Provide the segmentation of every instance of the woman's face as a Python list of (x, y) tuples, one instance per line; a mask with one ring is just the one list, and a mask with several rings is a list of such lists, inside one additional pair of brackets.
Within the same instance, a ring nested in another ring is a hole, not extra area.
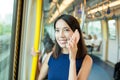
[(73, 33), (73, 32), (67, 23), (62, 19), (61, 19), (57, 21), (55, 27), (56, 27), (55, 32), (55, 37), (57, 42), (61, 48), (66, 48), (67, 41), (69, 40)]

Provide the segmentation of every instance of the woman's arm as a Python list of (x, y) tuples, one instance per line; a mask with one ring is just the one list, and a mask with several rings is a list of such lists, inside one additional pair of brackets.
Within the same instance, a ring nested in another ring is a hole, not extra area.
[(86, 55), (84, 59), (80, 70), (79, 71), (77, 80), (87, 80), (89, 76), (89, 74), (91, 70), (93, 62), (91, 57), (88, 55)]
[(71, 38), (69, 42), (68, 43), (68, 47), (67, 45), (69, 54), (70, 65), (69, 70), (69, 75), (68, 80), (87, 80), (92, 66), (92, 60), (90, 56), (88, 55), (86, 55), (84, 59), (80, 70), (79, 71), (78, 75), (77, 76), (76, 69), (76, 59), (77, 49), (78, 51), (77, 45), (76, 38)]
[(74, 60), (70, 60), (70, 65), (69, 72), (69, 76), (68, 80), (77, 80), (76, 67), (76, 61)]
[(79, 71), (79, 72), (77, 76), (76, 69), (76, 61), (74, 60), (70, 60), (70, 64), (69, 73), (69, 79), (67, 80), (87, 80), (89, 76), (89, 74), (91, 70), (92, 64), (92, 60), (90, 56), (88, 55), (86, 55), (84, 59), (80, 70)]
[(40, 74), (39, 75), (38, 80), (44, 80), (44, 79), (46, 76), (48, 72), (48, 62), (50, 57), (52, 53), (49, 53), (46, 57), (44, 62), (43, 62), (42, 66), (40, 70)]

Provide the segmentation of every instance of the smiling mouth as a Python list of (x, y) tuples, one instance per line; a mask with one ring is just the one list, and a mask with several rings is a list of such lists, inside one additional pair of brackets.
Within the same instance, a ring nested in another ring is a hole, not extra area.
[(62, 41), (63, 40), (59, 41), (61, 44), (66, 44), (68, 42), (66, 40)]

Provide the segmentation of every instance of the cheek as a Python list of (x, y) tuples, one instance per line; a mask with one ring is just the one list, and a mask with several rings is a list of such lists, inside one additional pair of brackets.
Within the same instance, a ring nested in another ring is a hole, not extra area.
[(57, 41), (58, 37), (58, 34), (55, 34), (55, 38)]
[(67, 39), (71, 38), (73, 34), (72, 32), (70, 33), (66, 33), (65, 35)]

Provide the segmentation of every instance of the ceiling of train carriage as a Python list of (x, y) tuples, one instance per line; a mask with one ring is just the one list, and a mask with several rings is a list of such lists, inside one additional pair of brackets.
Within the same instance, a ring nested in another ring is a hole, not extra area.
[(76, 7), (80, 7), (81, 3), (84, 5), (85, 5), (85, 10), (88, 10), (86, 9), (93, 7), (94, 5), (95, 7), (97, 3), (98, 4), (107, 1), (105, 2), (110, 1), (116, 1), (114, 0), (42, 0), (44, 1), (43, 4), (43, 8), (44, 20), (45, 24), (48, 24), (52, 22), (53, 20), (50, 22), (50, 19), (53, 18), (53, 15), (54, 17), (54, 19), (58, 16), (54, 16), (54, 15), (53, 14), (57, 13), (59, 7), (60, 8), (63, 4), (63, 6), (66, 5), (64, 6), (68, 5), (67, 6), (63, 11), (64, 12), (60, 11), (62, 12), (58, 14), (62, 14), (63, 12), (69, 14), (73, 13), (73, 11), (74, 11)]

